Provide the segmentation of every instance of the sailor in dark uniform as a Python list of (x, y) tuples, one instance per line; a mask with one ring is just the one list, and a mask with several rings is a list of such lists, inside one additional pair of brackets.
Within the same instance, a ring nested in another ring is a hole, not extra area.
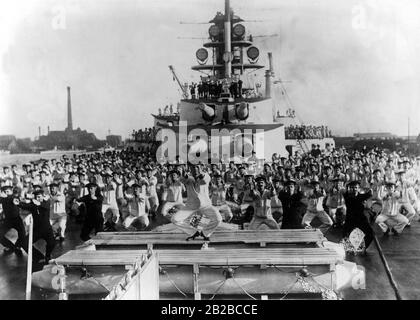
[[(12, 253), (13, 251), (17, 254), (21, 254), (21, 247), (23, 246), (25, 239), (25, 230), (23, 222), (19, 214), (19, 208), (18, 206), (19, 202), (18, 198), (13, 195), (13, 186), (2, 186), (1, 191), (4, 195), (4, 197), (0, 197), (0, 204), (2, 205), (4, 218), (0, 226), (0, 242), (5, 248), (5, 253)], [(14, 244), (4, 236), (12, 228), (16, 230), (18, 234), (18, 238), (15, 244)]]
[(196, 86), (193, 82), (190, 87), (191, 99), (195, 99), (196, 97), (195, 93), (196, 87)]
[(302, 221), (303, 217), (306, 212), (307, 207), (302, 201), (303, 195), (298, 189), (297, 191), (296, 183), (293, 179), (289, 179), (289, 180), (285, 182), (285, 191), (279, 192), (278, 197), (282, 204), (283, 210), (283, 218), (282, 222), (281, 229), (302, 229)]
[[(34, 191), (34, 199), (32, 199), (30, 203), (25, 203), (21, 202), (19, 205), (20, 208), (29, 211), (32, 216), (33, 220), (33, 243), (34, 243), (41, 239), (45, 240), (46, 242), (45, 262), (47, 263), (51, 258), (51, 254), (56, 244), (54, 236), (52, 227), (50, 223), (50, 201), (44, 199), (44, 194), (42, 190)], [(33, 251), (34, 257), (43, 257), (45, 256), (34, 247), (33, 246)], [(23, 247), (26, 252), (28, 252), (28, 241), (25, 241)], [(36, 262), (37, 258), (33, 260)]]
[(240, 99), (242, 96), (242, 88), (243, 82), (240, 78), (238, 81), (238, 93)]
[(95, 233), (103, 231), (104, 217), (103, 219), (102, 209), (103, 197), (100, 193), (97, 183), (90, 183), (85, 187), (87, 187), (89, 194), (82, 197), (76, 200), (77, 203), (84, 203), (86, 210), (86, 215), (84, 223), (82, 227), (81, 234), (80, 238), (84, 241), (90, 240), (90, 232), (95, 229)]
[(348, 191), (343, 194), (344, 198), (347, 209), (347, 212), (343, 229), (343, 236), (347, 238), (355, 228), (359, 228), (365, 235), (364, 239), (365, 245), (365, 249), (367, 249), (372, 241), (374, 236), (374, 232), (369, 222), (367, 217), (364, 213), (364, 202), (373, 196), (371, 190), (365, 193), (360, 193), (360, 181), (351, 181), (348, 185)]

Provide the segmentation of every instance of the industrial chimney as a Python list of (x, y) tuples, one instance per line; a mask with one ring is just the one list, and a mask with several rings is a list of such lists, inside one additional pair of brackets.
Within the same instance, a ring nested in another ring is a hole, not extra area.
[(38, 129), (38, 136), (40, 139), (41, 135), (41, 126), (39, 126)]
[(67, 130), (71, 131), (73, 130), (72, 117), (71, 100), (71, 98), (70, 87), (67, 87), (67, 101), (68, 99), (67, 113), (68, 123)]

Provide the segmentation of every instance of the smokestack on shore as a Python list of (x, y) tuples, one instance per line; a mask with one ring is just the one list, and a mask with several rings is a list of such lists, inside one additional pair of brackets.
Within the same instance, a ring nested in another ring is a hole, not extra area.
[(68, 122), (67, 129), (68, 130), (72, 131), (73, 129), (72, 118), (71, 99), (70, 87), (67, 87), (67, 98), (68, 102), (67, 113), (67, 118)]

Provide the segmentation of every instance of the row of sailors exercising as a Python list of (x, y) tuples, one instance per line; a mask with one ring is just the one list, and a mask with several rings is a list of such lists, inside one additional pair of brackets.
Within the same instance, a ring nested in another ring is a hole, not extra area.
[[(185, 218), (189, 216), (193, 210), (203, 208), (209, 212), (210, 220), (221, 219), (228, 222), (233, 218), (232, 209), (239, 204), (240, 212), (246, 212), (251, 209), (249, 229), (258, 229), (262, 225), (266, 225), (269, 229), (310, 227), (313, 219), (317, 216), (321, 223), (320, 229), (325, 233), (333, 223), (337, 223), (336, 211), (341, 211), (341, 219), (338, 223), (342, 224), (346, 216), (346, 195), (348, 191), (342, 179), (336, 177), (331, 179), (331, 185), (325, 192), (319, 181), (312, 181), (308, 184), (300, 181), (300, 185), (293, 178), (283, 184), (279, 179), (267, 180), (264, 176), (257, 177), (255, 185), (252, 176), (246, 176), (242, 191), (237, 189), (237, 184), (233, 186), (233, 201), (228, 201), (231, 188), (225, 184), (221, 175), (213, 175), (213, 182), (207, 173), (200, 172), (198, 182), (190, 176), (180, 177), (180, 173), (176, 171), (171, 171), (162, 200), (166, 201), (160, 213), (177, 225), (182, 227), (186, 233), (192, 232), (190, 226), (184, 224)], [(383, 230), (387, 226), (385, 232), (392, 228), (399, 233), (407, 224), (408, 226), (420, 208), (419, 202), (413, 188), (404, 181), (401, 174), (397, 183), (383, 181), (378, 173), (370, 183), (371, 189), (363, 194), (367, 201), (366, 206), (371, 209), (374, 205), (378, 208), (376, 221)], [(187, 186), (188, 197), (184, 206), (182, 199), (183, 184)], [(179, 209), (186, 211), (184, 215), (176, 216)], [(220, 218), (216, 217), (211, 208), (219, 212)], [(405, 210), (405, 215), (401, 214), (401, 209)], [(386, 224), (387, 220), (392, 224)]]
[[(283, 211), (282, 196), (288, 193), (300, 195), (309, 212), (322, 212), (326, 206), (328, 215), (317, 215), (320, 219), (324, 221), (325, 227), (336, 221), (336, 213), (338, 209), (345, 216), (346, 206), (345, 208), (344, 194), (346, 190), (344, 186), (344, 180), (340, 177), (331, 178), (320, 182), (313, 180), (308, 185), (308, 179), (295, 180), (290, 179), (285, 182), (278, 179), (273, 178), (258, 177), (256, 186), (253, 175), (237, 176), (233, 179), (227, 178), (226, 184), (221, 174), (214, 174), (208, 189), (204, 188), (197, 199), (200, 203), (199, 207), (211, 205), (217, 208), (221, 214), (224, 221), (228, 222), (233, 218), (232, 209), (239, 206), (243, 213), (250, 206), (254, 211), (254, 217), (263, 216), (269, 216), (273, 213), (277, 223), (281, 220)], [(161, 212), (163, 216), (167, 216), (171, 208), (184, 202), (182, 196), (186, 186), (191, 185), (191, 178), (182, 177), (178, 171), (172, 171), (169, 176), (161, 199), (164, 203)], [(404, 182), (401, 174), (397, 183), (400, 195), (399, 202), (411, 217), (419, 207), (417, 197), (413, 187)], [(376, 171), (368, 186), (373, 190), (367, 206), (371, 207), (375, 203), (380, 205), (386, 194), (386, 184), (379, 171)], [(192, 203), (194, 198), (187, 197), (186, 207), (198, 207)], [(300, 221), (289, 224), (286, 218), (286, 226), (296, 227), (300, 226)], [(303, 220), (305, 225), (310, 224), (310, 215)], [(277, 227), (268, 219), (268, 227)], [(196, 190), (190, 189), (188, 195), (193, 194)], [(304, 186), (310, 186), (303, 193)], [(254, 223), (249, 228), (258, 227)], [(364, 182), (359, 183), (366, 189)], [(209, 176), (205, 173), (204, 177)]]
[[(345, 180), (350, 178), (345, 174), (337, 174), (326, 177), (300, 177), (298, 173), (294, 178), (287, 176), (282, 180), (275, 176), (261, 176), (256, 179), (251, 175), (237, 173), (233, 175), (226, 171), (225, 177), (219, 174), (212, 174), (212, 178), (197, 165), (197, 173), (181, 173), (175, 170), (170, 172), (158, 195), (157, 187), (158, 180), (151, 170), (147, 176), (123, 182), (117, 175), (105, 174), (95, 183), (90, 183), (86, 180), (73, 180), (67, 184), (54, 184), (45, 192), (46, 199), (51, 198), (50, 218), (51, 224), (56, 228), (60, 239), (64, 238), (67, 212), (73, 212), (77, 216), (83, 202), (87, 208), (90, 201), (90, 189), (95, 189), (99, 203), (101, 218), (88, 220), (82, 235), (83, 240), (89, 239), (89, 232), (102, 230), (101, 223), (105, 222), (105, 228), (111, 230), (118, 224), (128, 230), (143, 230), (149, 226), (150, 222), (149, 216), (161, 215), (165, 223), (172, 222), (189, 234), (193, 231), (191, 224), (184, 221), (195, 211), (201, 210), (213, 219), (207, 237), (221, 221), (230, 222), (234, 217), (233, 211), (238, 213), (243, 222), (250, 222), (249, 229), (258, 229), (262, 224), (272, 229), (308, 227), (316, 216), (321, 222), (320, 229), (325, 233), (334, 223), (342, 224), (346, 214), (345, 191)], [(388, 181), (379, 170), (375, 170), (370, 180), (360, 181), (361, 188), (371, 188), (371, 194), (366, 205), (376, 210), (379, 215), (377, 222), (384, 230), (387, 220), (403, 220), (407, 226), (420, 207), (415, 190), (403, 177), (403, 172), (397, 172), (395, 183)], [(23, 188), (22, 192), (29, 194), (19, 198), (29, 198), (31, 190)], [(406, 214), (404, 220), (400, 212), (402, 208)], [(43, 187), (35, 185), (36, 192)], [(388, 191), (393, 188), (392, 197)], [(394, 230), (403, 230), (397, 226)], [(339, 220), (336, 213), (340, 213)], [(184, 205), (185, 191), (186, 200)]]

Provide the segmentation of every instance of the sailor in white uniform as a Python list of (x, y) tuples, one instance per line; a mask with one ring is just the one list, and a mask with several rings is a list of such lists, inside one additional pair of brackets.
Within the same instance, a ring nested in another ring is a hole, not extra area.
[(231, 210), (226, 201), (226, 197), (227, 187), (226, 187), (221, 174), (216, 174), (214, 177), (215, 181), (211, 184), (210, 190), (212, 205), (216, 207), (219, 211), (223, 218), (224, 222), (229, 222), (233, 218), (233, 214)]
[[(209, 241), (209, 237), (216, 229), (222, 221), (222, 218), (218, 210), (211, 204), (211, 200), (209, 196), (209, 184), (211, 180), (210, 176), (205, 172), (202, 169), (200, 165), (192, 165), (191, 167), (192, 175), (187, 173), (181, 180), (187, 190), (187, 200), (185, 206), (184, 206), (172, 216), (171, 221), (174, 224), (186, 233), (190, 235), (186, 241), (197, 238), (195, 237), (202, 236), (207, 241)], [(195, 217), (201, 217), (209, 221), (202, 226), (196, 225), (193, 221)]]
[(400, 202), (401, 206), (406, 212), (406, 216), (409, 221), (408, 225), (410, 225), (416, 214), (416, 208), (418, 211), (418, 201), (416, 193), (414, 188), (409, 179), (407, 179), (405, 170), (401, 170), (396, 173), (397, 175), (396, 190), (400, 192), (401, 194)]
[(126, 194), (125, 199), (123, 202), (124, 211), (127, 215), (122, 223), (125, 228), (129, 230), (136, 230), (138, 231), (143, 230), (148, 227), (150, 222), (148, 217), (149, 203), (147, 197), (143, 191), (142, 193), (142, 187), (135, 183), (132, 187), (134, 191), (134, 194)]
[(170, 215), (171, 209), (178, 206), (181, 207), (183, 206), (183, 200), (182, 193), (185, 187), (180, 181), (180, 176), (181, 176), (180, 172), (176, 170), (172, 170), (169, 174), (166, 183), (162, 196), (163, 204), (160, 211), (161, 215), (169, 219), (170, 219)]
[(117, 200), (117, 184), (112, 179), (112, 175), (106, 172), (103, 176), (103, 182), (102, 191), (104, 199), (103, 202), (102, 211), (104, 215), (105, 225), (109, 230), (113, 230), (115, 225), (119, 220), (119, 210)]
[(150, 205), (151, 213), (153, 215), (155, 214), (159, 205), (159, 201), (156, 188), (158, 181), (157, 177), (154, 175), (156, 174), (155, 170), (151, 168), (147, 168), (146, 173), (147, 173), (146, 184), (146, 188), (148, 200)]
[(252, 219), (249, 225), (249, 230), (258, 230), (261, 225), (265, 225), (272, 229), (279, 229), (280, 227), (274, 219), (272, 215), (271, 208), (272, 198), (274, 195), (273, 191), (266, 189), (266, 179), (263, 175), (256, 178), (257, 185), (257, 189), (252, 189), (250, 194), (253, 200), (252, 205), (254, 209), (254, 214)]
[(50, 222), (54, 232), (57, 236), (59, 238), (60, 242), (64, 241), (67, 220), (66, 205), (66, 200), (65, 195), (59, 192), (59, 186), (56, 182), (49, 185), (50, 191), (47, 197), (50, 201)]
[(396, 192), (395, 186), (396, 187), (395, 183), (389, 181), (386, 185), (386, 189), (385, 194), (381, 195), (382, 201), (382, 212), (378, 216), (375, 221), (386, 235), (391, 231), (396, 235), (400, 234), (408, 223), (409, 223), (409, 219), (403, 215), (399, 212), (400, 208), (399, 202), (401, 198), (400, 192)]

